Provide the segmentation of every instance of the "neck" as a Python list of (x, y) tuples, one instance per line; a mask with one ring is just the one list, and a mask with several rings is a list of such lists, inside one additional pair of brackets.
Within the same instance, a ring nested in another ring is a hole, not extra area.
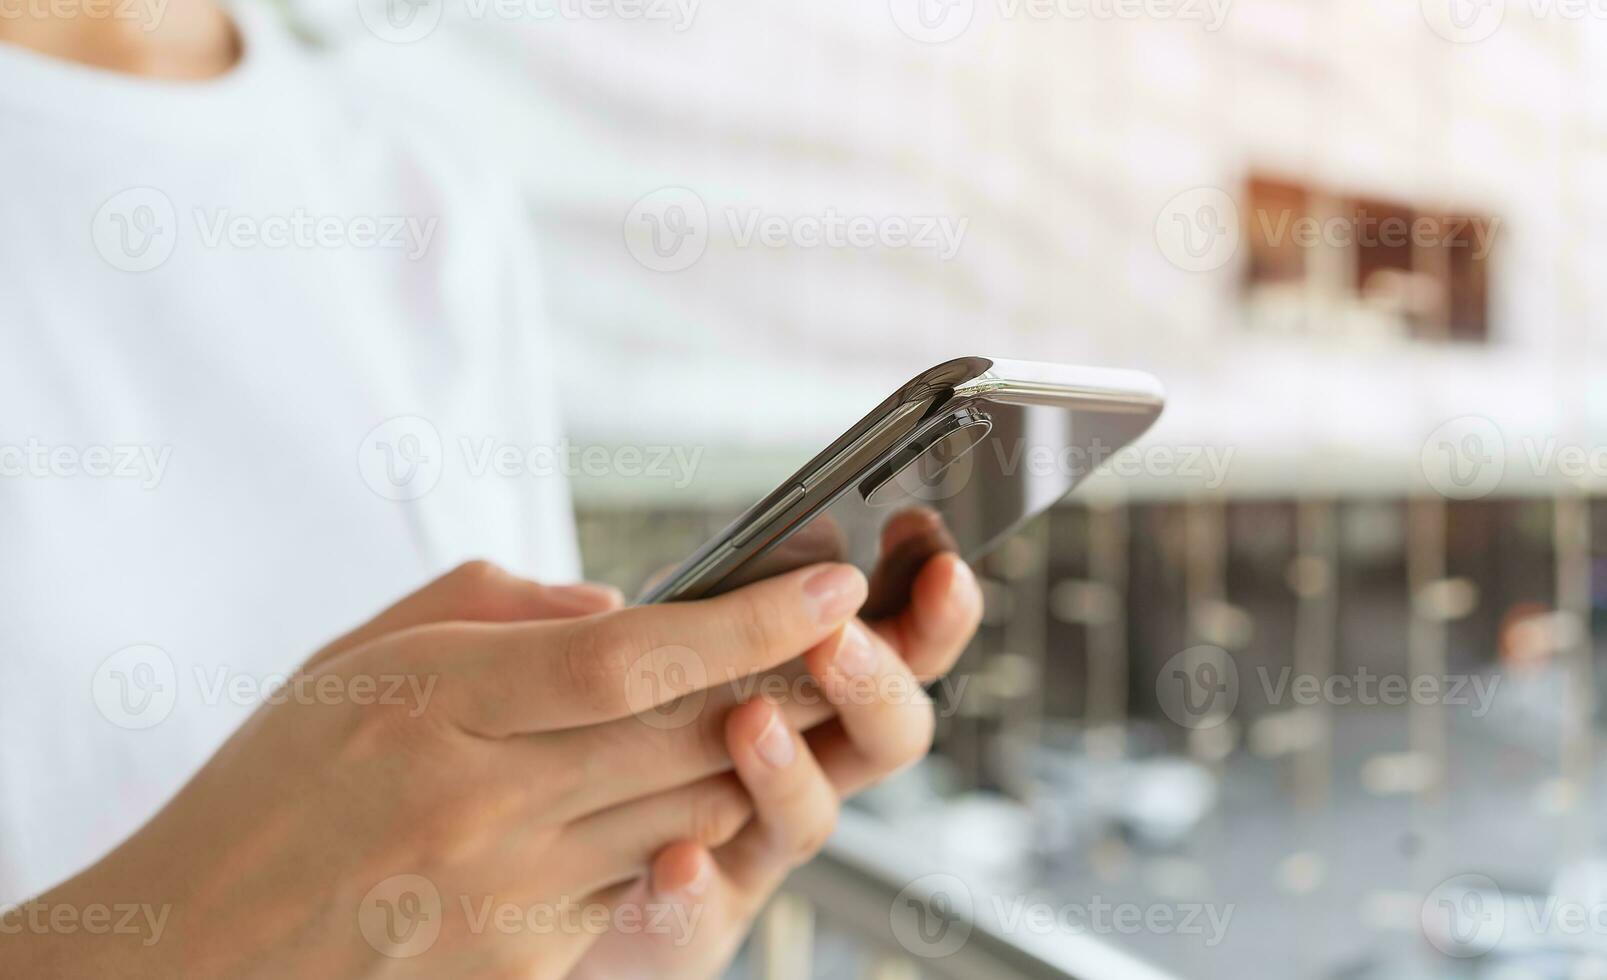
[(229, 15), (213, 0), (79, 0), (74, 13), (58, 13), (63, 5), (46, 0), (0, 0), (14, 15), (0, 18), (0, 40), (52, 57), (133, 75), (174, 80), (197, 80), (213, 78), (227, 72), (240, 58), (240, 42)]

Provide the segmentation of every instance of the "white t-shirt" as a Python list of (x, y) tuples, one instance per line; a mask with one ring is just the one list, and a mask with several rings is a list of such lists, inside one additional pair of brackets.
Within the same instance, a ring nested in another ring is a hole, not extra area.
[(518, 203), (449, 140), (432, 139), (412, 108), (380, 86), (302, 51), (274, 22), (243, 16), (244, 63), (217, 82), (176, 84), (115, 75), (0, 46), (0, 603), (0, 903), (29, 897), (88, 865), (143, 824), (251, 712), (259, 694), (326, 640), (461, 559), (483, 556), (545, 581), (573, 580), (579, 567), (548, 379), (552, 368), (528, 289), (532, 275)]

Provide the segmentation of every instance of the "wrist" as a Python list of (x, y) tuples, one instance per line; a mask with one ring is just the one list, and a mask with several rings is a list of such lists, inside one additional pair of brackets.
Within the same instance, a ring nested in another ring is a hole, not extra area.
[(81, 886), (85, 883), (76, 878), (47, 893), (19, 904), (5, 907), (0, 918), (0, 973), (43, 980), (76, 980), (83, 977), (135, 978), (179, 975), (162, 947), (169, 934), (171, 905), (128, 899)]

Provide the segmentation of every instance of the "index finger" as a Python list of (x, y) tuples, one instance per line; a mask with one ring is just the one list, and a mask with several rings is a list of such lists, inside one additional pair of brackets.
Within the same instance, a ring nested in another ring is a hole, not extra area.
[(929, 559), (915, 578), (908, 606), (897, 614), (872, 623), (874, 630), (895, 648), (918, 677), (930, 680), (948, 671), (972, 639), (980, 623), (983, 607), (982, 595), (975, 576), (969, 566), (956, 554), (944, 553)]
[(710, 599), (637, 607), (583, 619), (531, 624), (454, 626), (445, 642), (472, 644), (473, 651), (454, 655), (444, 666), (440, 694), (451, 717), (464, 729), (493, 738), (596, 724), (648, 712), (695, 693), (781, 664), (817, 644), (854, 615), (866, 596), (866, 580), (854, 566), (836, 563), (812, 566), (759, 582)]

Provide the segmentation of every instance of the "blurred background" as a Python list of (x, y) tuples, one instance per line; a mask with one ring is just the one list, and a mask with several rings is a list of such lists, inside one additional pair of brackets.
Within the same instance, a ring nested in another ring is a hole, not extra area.
[(457, 0), (444, 7), (300, 0), (282, 10), (308, 32), (396, 77), (481, 147), (516, 166), (529, 200), (552, 328), (564, 351), (567, 426), (576, 445), (680, 449), (685, 464), (657, 477), (583, 477), (574, 485), (588, 574), (631, 589), (706, 539), (911, 376), (948, 357), (975, 354), (1147, 369), (1169, 388), (1166, 416), (1132, 453), (979, 565), (989, 606), (983, 631), (937, 696), (941, 731), (933, 758), (856, 803), (829, 851), (767, 913), (735, 973), (755, 977), (1607, 977), (1607, 901), (1595, 628), (1607, 591), (1607, 399), (1598, 394), (1606, 297), (1607, 3), (1567, 0), (870, 0), (851, 3)]

